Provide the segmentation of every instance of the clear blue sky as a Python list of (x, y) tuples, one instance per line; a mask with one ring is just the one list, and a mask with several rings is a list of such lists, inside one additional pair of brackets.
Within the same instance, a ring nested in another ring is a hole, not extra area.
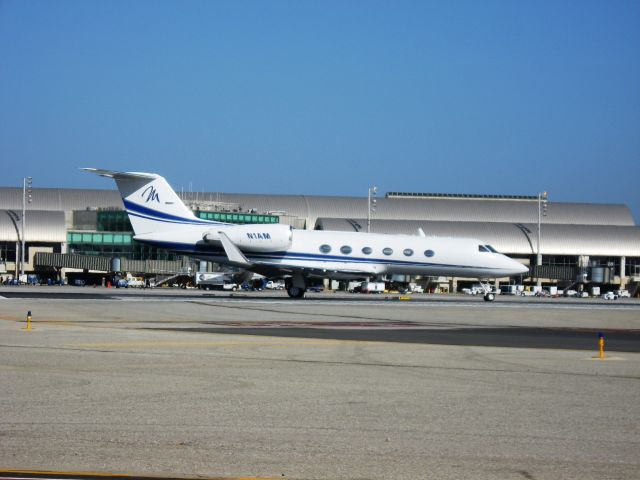
[(640, 220), (640, 0), (566, 1), (236, 1), (0, 1), (0, 152), (3, 186), (21, 185), (22, 176), (33, 175), (35, 186), (113, 188), (108, 181), (77, 171), (83, 166), (159, 172), (175, 186), (207, 191), (363, 195), (371, 184), (385, 191), (533, 194), (547, 189), (553, 201), (626, 203)]

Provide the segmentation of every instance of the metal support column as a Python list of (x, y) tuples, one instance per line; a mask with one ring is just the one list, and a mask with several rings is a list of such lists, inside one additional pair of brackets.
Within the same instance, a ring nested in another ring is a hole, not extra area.
[(21, 251), (20, 274), (20, 278), (24, 275), (26, 243), (25, 235), (26, 213), (26, 204), (32, 202), (32, 178), (31, 176), (23, 178), (23, 189), (22, 208), (21, 231)]
[(374, 213), (376, 209), (376, 205), (377, 201), (375, 197), (377, 193), (377, 186), (373, 186), (368, 188), (368, 196), (367, 219), (367, 233), (370, 233), (371, 219), (372, 213)]
[(547, 216), (547, 200), (548, 196), (547, 192), (538, 193), (538, 229), (537, 248), (536, 265), (538, 268), (536, 268), (536, 285), (541, 288), (541, 280), (539, 271), (539, 267), (542, 265), (541, 246), (541, 224), (542, 216)]

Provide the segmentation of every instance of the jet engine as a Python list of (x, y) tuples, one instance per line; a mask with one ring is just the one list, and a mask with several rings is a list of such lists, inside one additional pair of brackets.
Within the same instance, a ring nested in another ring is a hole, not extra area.
[(204, 242), (220, 243), (220, 237), (219, 232), (223, 232), (229, 239), (234, 244), (242, 251), (263, 252), (269, 252), (284, 251), (291, 247), (293, 234), (292, 229), (289, 225), (275, 224), (251, 224), (249, 225), (227, 226), (222, 226), (216, 229), (210, 229), (204, 233), (203, 238)]

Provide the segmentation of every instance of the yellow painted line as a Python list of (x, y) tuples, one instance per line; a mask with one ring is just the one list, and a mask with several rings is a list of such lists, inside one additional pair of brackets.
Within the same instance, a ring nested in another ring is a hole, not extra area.
[(99, 472), (73, 472), (51, 471), (25, 470), (0, 470), (0, 475), (10, 474), (19, 475), (48, 475), (78, 477), (90, 476), (94, 477), (111, 478), (140, 478), (161, 480), (167, 478), (180, 478), (184, 480), (275, 480), (276, 477), (218, 477), (205, 477), (201, 476), (195, 477), (176, 477), (174, 476), (168, 477), (144, 475), (122, 474), (118, 474)]

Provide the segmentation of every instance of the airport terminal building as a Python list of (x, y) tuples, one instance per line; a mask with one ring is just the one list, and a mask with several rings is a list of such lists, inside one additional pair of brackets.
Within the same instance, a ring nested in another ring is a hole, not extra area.
[[(477, 238), (530, 267), (529, 274), (518, 280), (530, 284), (541, 278), (545, 284), (569, 285), (577, 283), (622, 286), (636, 291), (640, 282), (640, 228), (635, 223), (628, 207), (624, 205), (549, 202), (538, 221), (541, 204), (536, 196), (464, 195), (390, 192), (378, 200), (370, 222), (370, 232), (416, 234), (420, 228), (429, 236), (460, 236)], [(123, 271), (149, 276), (193, 272), (204, 267), (193, 259), (178, 257), (172, 252), (143, 245), (132, 240), (133, 234), (118, 191), (81, 189), (33, 189), (32, 202), (27, 207), (23, 218), (23, 188), (0, 187), (0, 275), (5, 279), (19, 275), (20, 271), (48, 278), (90, 272), (107, 274)], [(185, 203), (201, 218), (237, 223), (284, 223), (300, 229), (367, 231), (369, 206), (367, 197), (206, 193), (181, 194)], [(470, 279), (431, 278), (421, 280), (453, 291)], [(25, 264), (21, 264), (21, 246), (25, 241)]]

